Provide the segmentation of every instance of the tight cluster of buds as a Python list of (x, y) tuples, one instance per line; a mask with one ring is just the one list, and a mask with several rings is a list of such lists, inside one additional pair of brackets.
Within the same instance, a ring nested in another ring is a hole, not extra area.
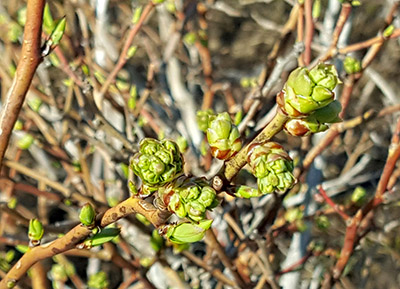
[(303, 67), (299, 67), (290, 74), (287, 81), (284, 86), (283, 90), (277, 95), (277, 102), (280, 107), (291, 119), (285, 124), (285, 130), (290, 134), (296, 136), (304, 136), (309, 134), (323, 131), (328, 128), (327, 124), (340, 121), (338, 114), (341, 110), (340, 104), (333, 99), (335, 95), (333, 91), (337, 84), (340, 83), (337, 72), (334, 66), (327, 64), (321, 63), (310, 70)]
[(160, 141), (149, 138), (145, 138), (140, 143), (140, 148), (138, 153), (133, 156), (130, 165), (134, 173), (142, 179), (143, 185), (143, 191), (146, 193), (150, 193), (155, 191), (160, 187), (172, 181), (183, 173), (183, 158), (176, 143), (169, 140), (164, 140)]
[(252, 170), (253, 175), (257, 178), (258, 187), (261, 194), (268, 194), (276, 191), (283, 192), (292, 187), (296, 181), (292, 173), (293, 169), (293, 161), (283, 148), (282, 146), (274, 142), (268, 142), (263, 144), (255, 144), (249, 147), (248, 154), (248, 163)]
[(166, 207), (167, 209), (181, 218), (187, 218), (193, 221), (198, 222), (205, 219), (205, 212), (213, 208), (218, 205), (218, 203), (215, 190), (211, 187), (208, 184), (203, 178), (190, 178), (183, 176), (175, 181), (163, 187), (158, 190), (158, 197), (159, 204)]

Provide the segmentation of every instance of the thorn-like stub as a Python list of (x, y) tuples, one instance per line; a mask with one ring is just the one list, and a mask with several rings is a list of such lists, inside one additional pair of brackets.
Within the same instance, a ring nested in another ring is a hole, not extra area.
[(223, 185), (223, 181), (220, 176), (215, 176), (212, 180), (212, 186), (214, 190), (219, 191), (222, 189)]

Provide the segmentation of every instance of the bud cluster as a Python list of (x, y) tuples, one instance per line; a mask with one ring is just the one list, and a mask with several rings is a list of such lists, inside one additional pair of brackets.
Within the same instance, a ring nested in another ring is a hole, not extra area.
[(172, 181), (183, 173), (183, 159), (178, 146), (175, 142), (168, 140), (159, 141), (151, 138), (145, 138), (140, 143), (140, 148), (138, 153), (133, 156), (130, 165), (134, 173), (142, 179), (144, 187), (144, 191), (148, 191), (150, 193), (156, 190), (160, 187)]
[(205, 219), (205, 212), (215, 207), (218, 203), (215, 190), (207, 184), (207, 183), (204, 179), (194, 178), (189, 178), (182, 176), (175, 181), (159, 189), (158, 194), (159, 199), (158, 200), (160, 204), (164, 206), (170, 211), (174, 213), (181, 218), (187, 218), (193, 221), (198, 222)]
[(248, 163), (252, 170), (253, 175), (257, 178), (258, 188), (262, 195), (271, 193), (275, 191), (283, 192), (292, 187), (296, 181), (292, 173), (293, 169), (293, 163), (291, 158), (284, 150), (282, 146), (274, 142), (269, 142), (262, 144), (255, 144), (249, 147), (248, 154)]
[(323, 131), (328, 128), (327, 124), (340, 121), (338, 114), (341, 110), (340, 102), (334, 101), (334, 94), (333, 90), (340, 81), (336, 70), (334, 66), (327, 64), (321, 63), (310, 70), (303, 67), (299, 67), (290, 74), (286, 83), (282, 91), (277, 96), (277, 102), (280, 107), (291, 119), (285, 125), (285, 130), (290, 134), (296, 136), (304, 136), (309, 134)]

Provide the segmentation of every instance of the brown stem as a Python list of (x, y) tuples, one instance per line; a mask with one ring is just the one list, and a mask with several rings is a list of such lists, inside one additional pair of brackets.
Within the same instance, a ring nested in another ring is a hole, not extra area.
[(350, 15), (352, 8), (351, 4), (347, 3), (343, 3), (341, 9), (341, 11), (332, 36), (332, 40), (331, 45), (329, 49), (325, 55), (321, 57), (320, 61), (324, 62), (325, 61), (334, 56), (337, 51), (337, 44), (341, 33), (346, 22)]
[(311, 60), (311, 47), (314, 31), (314, 24), (312, 16), (312, 0), (305, 0), (304, 4), (305, 16), (305, 27), (306, 31), (305, 36), (305, 44), (304, 59), (304, 63), (307, 67), (310, 64)]
[(40, 44), (41, 46), (41, 29), (43, 12), (45, 1), (43, 0), (28, 0), (27, 6), (26, 21), (24, 32), (24, 36), (21, 55), (12, 85), (7, 95), (1, 112), (0, 119), (0, 168), (7, 148), (11, 133), (23, 104), (26, 95), (37, 67), (42, 60)]
[(343, 220), (347, 221), (350, 217), (343, 211), (342, 211), (336, 203), (328, 196), (326, 192), (322, 187), (323, 186), (319, 186), (318, 189), (320, 193), (320, 194), (328, 205), (332, 207), (343, 219)]
[(235, 267), (231, 261), (226, 254), (224, 249), (219, 242), (216, 237), (212, 229), (211, 229), (207, 231), (206, 236), (206, 242), (208, 242), (211, 247), (215, 249), (220, 259), (224, 266), (228, 268), (231, 272), (237, 284), (235, 285), (241, 288), (246, 288), (246, 287), (245, 283)]
[[(63, 236), (50, 243), (39, 246), (36, 247), (24, 254), (18, 262), (12, 267), (4, 278), (0, 282), (0, 289), (8, 289), (8, 284), (12, 283), (15, 284), (27, 271), (30, 268), (39, 261), (67, 251), (74, 248), (91, 234), (92, 230), (80, 224), (75, 227)], [(169, 216), (169, 213), (157, 210), (153, 205), (141, 199), (131, 197), (114, 207), (106, 211), (99, 223), (102, 228), (116, 221), (121, 218), (133, 213), (138, 213), (142, 214), (156, 227), (164, 223)]]

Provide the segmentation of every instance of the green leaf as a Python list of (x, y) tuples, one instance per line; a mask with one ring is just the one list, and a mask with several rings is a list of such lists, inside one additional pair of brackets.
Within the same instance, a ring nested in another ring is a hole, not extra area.
[(84, 241), (85, 246), (89, 248), (96, 247), (94, 246), (99, 246), (110, 241), (111, 241), (120, 234), (120, 229), (118, 228), (105, 228), (92, 237)]
[(205, 233), (211, 226), (213, 220), (202, 220), (198, 224), (192, 223), (182, 223), (175, 225), (169, 225), (167, 232), (167, 236), (172, 242), (180, 244), (191, 243), (199, 241), (204, 237)]
[(49, 41), (50, 46), (54, 46), (58, 45), (60, 41), (64, 34), (66, 25), (66, 19), (64, 16), (62, 19), (58, 20), (50, 36)]

